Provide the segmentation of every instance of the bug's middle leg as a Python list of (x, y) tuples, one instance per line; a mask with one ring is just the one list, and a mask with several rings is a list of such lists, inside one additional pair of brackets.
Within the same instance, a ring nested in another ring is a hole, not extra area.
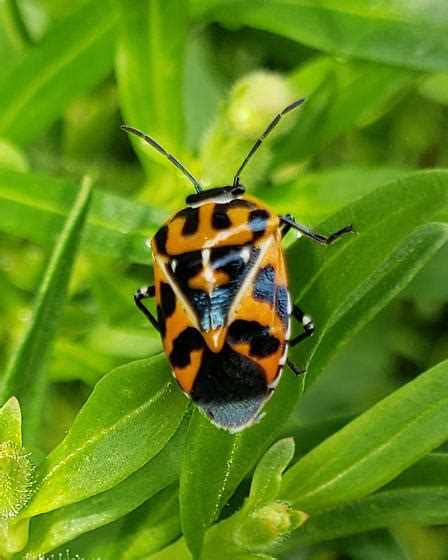
[(139, 310), (141, 311), (154, 327), (158, 331), (160, 332), (160, 328), (159, 324), (157, 320), (151, 312), (143, 303), (144, 299), (150, 298), (155, 296), (155, 286), (149, 286), (137, 290), (134, 295), (134, 301)]

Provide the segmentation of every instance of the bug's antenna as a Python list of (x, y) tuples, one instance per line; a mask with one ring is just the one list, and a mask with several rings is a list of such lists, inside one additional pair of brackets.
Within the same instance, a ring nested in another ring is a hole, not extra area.
[(266, 129), (262, 135), (258, 139), (254, 145), (238, 170), (235, 175), (233, 182), (233, 186), (238, 186), (240, 183), (240, 177), (241, 173), (253, 156), (269, 133), (271, 132), (280, 121), (282, 117), (300, 105), (305, 102), (305, 98), (300, 98), (302, 99), (297, 100), (288, 106), (276, 116)]
[(133, 134), (145, 140), (149, 144), (156, 149), (165, 156), (192, 182), (198, 194), (204, 191), (199, 183), (191, 174), (174, 156), (169, 153), (158, 143), (154, 139), (135, 128), (127, 125), (122, 125), (121, 129), (125, 131)]

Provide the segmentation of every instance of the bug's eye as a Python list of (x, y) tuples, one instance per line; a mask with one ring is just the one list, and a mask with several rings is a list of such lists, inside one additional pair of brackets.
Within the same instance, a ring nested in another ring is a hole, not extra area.
[(231, 191), (232, 195), (237, 196), (241, 195), (245, 193), (245, 188), (241, 185), (234, 187)]

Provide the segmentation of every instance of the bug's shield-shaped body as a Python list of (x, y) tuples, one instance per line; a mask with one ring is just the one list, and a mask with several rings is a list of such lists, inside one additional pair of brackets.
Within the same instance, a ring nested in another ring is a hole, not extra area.
[(283, 253), (280, 243), (279, 218), (259, 201), (250, 196), (226, 201), (206, 199), (201, 203), (183, 209), (170, 219), (157, 233), (152, 241), (158, 319), (164, 348), (174, 373), (181, 387), (209, 417), (215, 424), (231, 431), (239, 431), (254, 420), (276, 385), (286, 359), (291, 309)]

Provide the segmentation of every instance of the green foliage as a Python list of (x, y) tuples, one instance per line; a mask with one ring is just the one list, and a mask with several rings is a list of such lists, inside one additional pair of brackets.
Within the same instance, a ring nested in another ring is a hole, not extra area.
[[(0, 317), (0, 560), (70, 555), (74, 557), (134, 560), (325, 558), (421, 560), (422, 541), (432, 560), (444, 560), (448, 551), (446, 527), (448, 520), (447, 260), (448, 256), (447, 52), (448, 10), (445, 2), (335, 1), (150, 0), (95, 0), (69, 2), (7, 0), (0, 5)], [(179, 209), (192, 186), (168, 160), (137, 138), (128, 138), (118, 127), (124, 122), (148, 132), (180, 160), (206, 187), (228, 182), (269, 120), (289, 102), (305, 95), (308, 102), (284, 119), (243, 173), (244, 185), (280, 213), (292, 212), (300, 222), (327, 234), (351, 222), (355, 231), (330, 247), (317, 246), (307, 239), (285, 238), (291, 294), (316, 325), (314, 337), (290, 351), (290, 358), (307, 372), (297, 377), (286, 368), (258, 423), (234, 435), (216, 428), (188, 402), (171, 375), (157, 335), (133, 308), (132, 291), (152, 281), (151, 257), (146, 242), (171, 212)]]

